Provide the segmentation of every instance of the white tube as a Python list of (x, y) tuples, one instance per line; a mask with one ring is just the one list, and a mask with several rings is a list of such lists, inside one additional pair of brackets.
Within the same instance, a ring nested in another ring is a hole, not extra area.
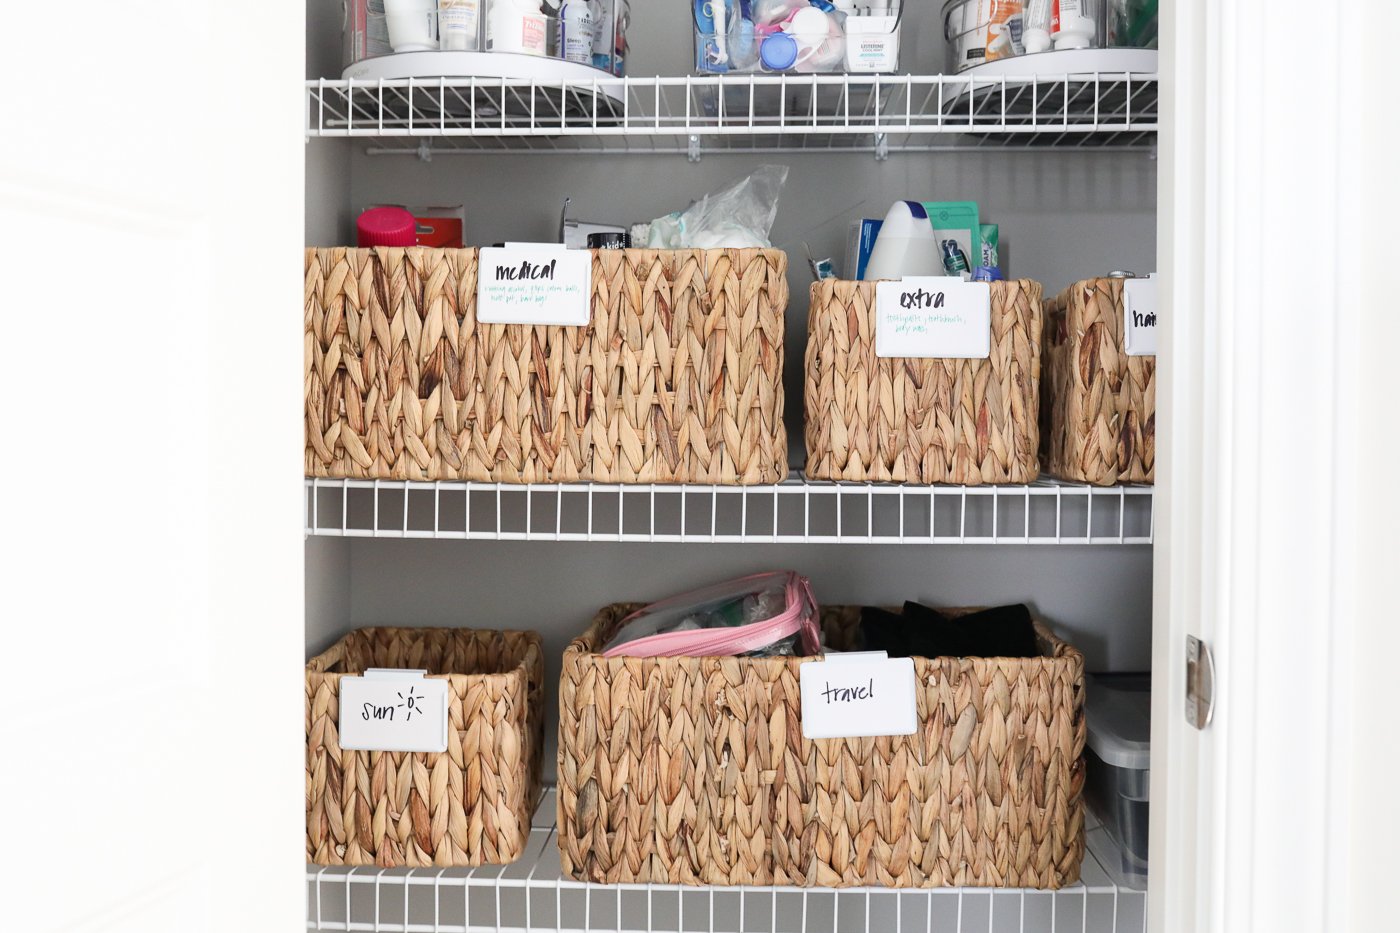
[(1052, 0), (1029, 0), (1026, 6), (1022, 39), (1025, 52), (1031, 54), (1047, 51), (1051, 45), (1051, 8)]
[(478, 28), (479, 22), (480, 0), (439, 0), (439, 39), (440, 47), (445, 50), (476, 51), (479, 45)]
[(728, 40), (727, 34), (729, 26), (728, 22), (726, 0), (712, 0), (712, 5), (715, 34), (716, 54), (715, 63), (722, 66), (727, 65), (729, 60), (728, 48), (727, 44)]

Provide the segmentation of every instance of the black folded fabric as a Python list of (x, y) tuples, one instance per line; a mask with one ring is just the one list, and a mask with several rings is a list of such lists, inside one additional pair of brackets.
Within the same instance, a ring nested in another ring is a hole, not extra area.
[(1020, 604), (993, 608), (955, 617), (918, 603), (905, 602), (902, 615), (873, 607), (862, 608), (861, 625), (865, 650), (885, 650), (890, 657), (1034, 657), (1039, 655), (1031, 615), (1027, 607)]
[(970, 656), (991, 657), (1034, 657), (1040, 654), (1035, 635), (1031, 613), (1024, 604), (1016, 604), (988, 609), (960, 616), (953, 620), (969, 637), (975, 639), (977, 650)]

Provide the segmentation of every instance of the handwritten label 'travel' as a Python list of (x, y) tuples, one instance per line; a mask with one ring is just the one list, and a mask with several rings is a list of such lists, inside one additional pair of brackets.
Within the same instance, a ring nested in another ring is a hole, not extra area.
[(425, 671), (372, 669), (359, 676), (341, 678), (339, 692), (339, 741), (342, 749), (381, 751), (420, 752), (444, 752), (447, 747), (447, 681), (437, 678), (425, 678)]
[(1130, 356), (1155, 356), (1157, 352), (1157, 327), (1159, 316), (1157, 280), (1154, 275), (1144, 278), (1124, 279), (1124, 312), (1125, 316), (1124, 339), (1126, 353)]
[(906, 278), (900, 281), (884, 281), (876, 284), (876, 353), (878, 357), (909, 358), (988, 358), (990, 351), (990, 285), (984, 282), (969, 282), (951, 276)]
[(799, 669), (803, 735), (808, 739), (900, 735), (912, 734), (917, 728), (913, 661), (909, 658), (888, 659), (885, 652), (856, 652), (827, 655), (824, 661), (804, 662)]
[(483, 323), (529, 324), (585, 326), (590, 320), (592, 254), (585, 250), (568, 250), (557, 244), (542, 244), (480, 249), (478, 270), (477, 320)]

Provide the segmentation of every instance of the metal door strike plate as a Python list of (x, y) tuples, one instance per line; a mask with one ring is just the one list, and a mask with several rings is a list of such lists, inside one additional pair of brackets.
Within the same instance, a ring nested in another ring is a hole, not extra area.
[(1208, 646), (1198, 638), (1187, 635), (1186, 687), (1186, 720), (1196, 728), (1202, 730), (1211, 723), (1213, 712), (1214, 663), (1212, 655)]

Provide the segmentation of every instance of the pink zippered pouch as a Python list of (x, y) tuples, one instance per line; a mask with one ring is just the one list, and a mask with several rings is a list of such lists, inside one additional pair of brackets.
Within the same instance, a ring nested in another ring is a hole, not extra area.
[[(817, 625), (817, 607), (807, 578), (790, 571), (759, 574), (720, 583), (655, 602), (626, 617), (602, 654), (606, 657), (732, 656), (763, 652), (781, 656), (799, 651), (807, 656), (820, 653), (820, 638)], [(782, 643), (796, 636), (796, 643), (790, 650)]]

